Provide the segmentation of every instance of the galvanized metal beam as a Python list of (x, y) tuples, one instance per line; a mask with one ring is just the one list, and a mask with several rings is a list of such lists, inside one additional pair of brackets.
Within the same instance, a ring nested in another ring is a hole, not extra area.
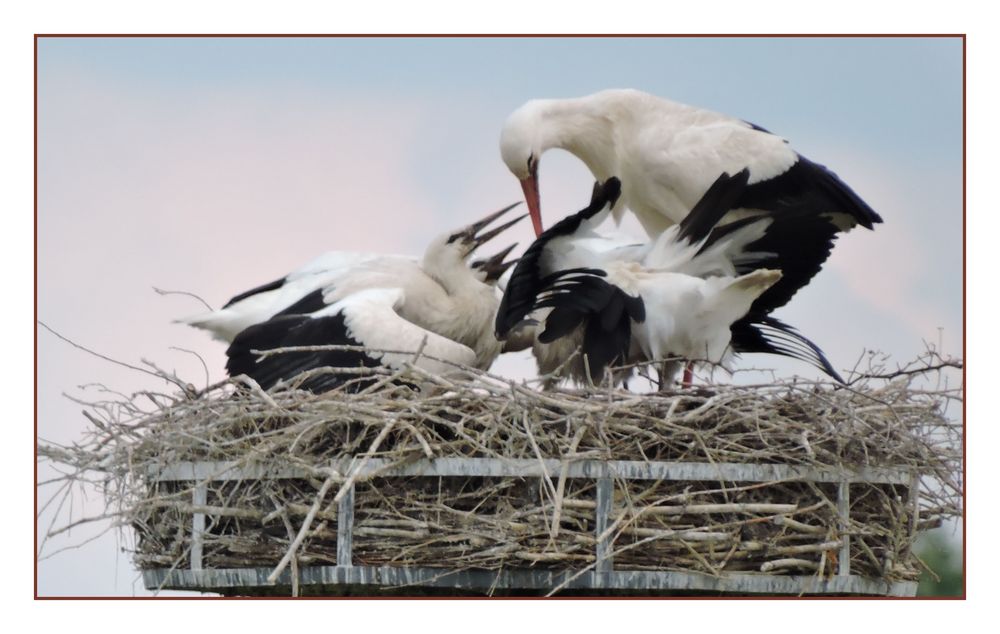
[[(601, 573), (590, 572), (582, 573), (519, 569), (506, 569), (498, 571), (456, 570), (410, 567), (324, 566), (300, 568), (301, 586), (321, 586), (332, 595), (339, 586), (380, 586), (370, 588), (373, 594), (385, 588), (431, 587), (488, 592), (492, 589), (533, 589), (543, 591), (565, 584), (566, 589), (575, 590), (588, 589), (654, 591), (668, 593), (672, 591), (700, 591), (736, 594), (796, 595), (807, 594), (845, 594), (891, 596), (915, 596), (917, 583), (907, 581), (890, 582), (853, 576), (822, 579), (814, 577), (755, 574), (724, 574), (718, 577), (694, 572), (616, 571)], [(267, 586), (266, 580), (271, 568), (249, 568), (194, 571), (161, 569), (143, 571), (143, 579), (147, 590), (169, 589), (227, 593), (233, 590)], [(290, 572), (286, 570), (278, 580), (278, 585), (291, 588)]]
[[(190, 561), (190, 568), (195, 571), (202, 570), (203, 558), (203, 541), (205, 530), (205, 522), (206, 518), (204, 513), (197, 512), (193, 514)], [(207, 485), (203, 483), (195, 487), (192, 494), (192, 504), (196, 507), (203, 507), (207, 505)]]
[(838, 576), (842, 577), (846, 577), (850, 576), (850, 538), (849, 534), (850, 524), (850, 484), (846, 481), (840, 483), (838, 487), (838, 496), (837, 501), (840, 524), (840, 537), (842, 544), (840, 549), (838, 567)]
[[(767, 482), (785, 480), (805, 480), (817, 482), (860, 482), (908, 484), (911, 476), (906, 470), (865, 467), (857, 469), (823, 469), (793, 465), (767, 464), (668, 462), (581, 460), (568, 464), (567, 477), (596, 479), (606, 477), (634, 480)], [(377, 473), (381, 477), (418, 476), (458, 476), (541, 477), (546, 469), (550, 473), (558, 472), (564, 463), (558, 460), (475, 458), (454, 458), (420, 459), (407, 464), (393, 466), (388, 459), (370, 458), (357, 475), (363, 478)], [(157, 481), (211, 481), (302, 478), (309, 476), (305, 471), (296, 469), (267, 469), (257, 466), (243, 466), (229, 462), (181, 462), (150, 470), (149, 477)], [(331, 466), (346, 476), (352, 458), (346, 457), (333, 462)]]
[(611, 555), (611, 536), (607, 534), (613, 499), (613, 480), (609, 478), (599, 478), (596, 485), (595, 536), (597, 540), (596, 547), (596, 562), (595, 569), (599, 574), (613, 571), (613, 561)]
[(352, 483), (338, 503), (337, 527), (337, 567), (352, 567), (352, 553), (354, 510), (355, 487)]

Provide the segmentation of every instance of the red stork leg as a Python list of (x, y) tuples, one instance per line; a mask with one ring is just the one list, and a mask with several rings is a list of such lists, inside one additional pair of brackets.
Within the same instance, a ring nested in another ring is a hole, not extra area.
[(692, 382), (693, 378), (693, 362), (689, 362), (685, 365), (685, 369), (683, 374), (682, 385), (683, 388), (687, 388), (691, 387)]

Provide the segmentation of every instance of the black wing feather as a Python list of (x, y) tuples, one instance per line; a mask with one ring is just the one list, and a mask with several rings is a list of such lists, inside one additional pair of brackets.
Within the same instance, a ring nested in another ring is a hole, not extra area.
[(641, 298), (630, 296), (621, 289), (605, 280), (606, 273), (598, 269), (576, 269), (556, 273), (547, 277), (551, 285), (548, 289), (544, 289), (532, 309), (547, 307), (553, 308), (545, 320), (546, 328), (539, 336), (539, 341), (549, 343), (576, 330), (580, 325), (585, 324), (582, 348), (592, 380), (599, 381), (609, 365), (621, 363), (627, 359), (631, 341), (631, 321), (642, 322), (645, 318), (645, 307)]
[(760, 268), (775, 268), (781, 270), (782, 278), (754, 302), (751, 313), (761, 315), (766, 314), (788, 303), (794, 295), (818, 274), (832, 250), (838, 234), (838, 229), (829, 219), (808, 213), (797, 213), (774, 218), (763, 237), (747, 246), (747, 252), (761, 252), (774, 254), (754, 262), (741, 262), (737, 269), (737, 274), (742, 275)]
[(304, 296), (299, 300), (276, 314), (275, 316), (286, 315), (307, 315), (318, 311), (324, 308), (328, 305), (324, 298), (325, 291), (333, 287), (329, 287), (324, 289), (318, 289)]
[(554, 238), (575, 233), (583, 221), (594, 216), (608, 205), (613, 205), (621, 194), (621, 183), (616, 177), (610, 177), (605, 183), (595, 186), (591, 202), (588, 206), (579, 212), (563, 219), (542, 233), (528, 248), (520, 258), (510, 278), (497, 313), (495, 329), (498, 338), (503, 339), (516, 326), (521, 323), (533, 307), (538, 296), (547, 284), (543, 282), (543, 273), (539, 264), (546, 245)]
[[(343, 345), (359, 346), (363, 344), (351, 337), (342, 312), (329, 316), (314, 318), (304, 315), (282, 315), (249, 327), (237, 335), (227, 350), (227, 371), (230, 376), (244, 374), (254, 379), (265, 391), (281, 380), (288, 380), (308, 370), (325, 367), (350, 368), (379, 366), (380, 362), (361, 351), (309, 351), (280, 353), (261, 359), (252, 350), (264, 351), (277, 348), (298, 346)], [(357, 378), (354, 374), (340, 375), (332, 373), (309, 378), (300, 387), (317, 393), (329, 390)], [(368, 378), (352, 383), (352, 389), (362, 389), (376, 380)]]
[(769, 353), (797, 359), (809, 363), (840, 383), (845, 383), (820, 348), (794, 328), (773, 317), (768, 316), (755, 318), (748, 316), (731, 325), (733, 351), (744, 353)]
[(286, 283), (286, 278), (284, 277), (279, 279), (254, 288), (239, 294), (231, 298), (223, 307), (224, 308), (228, 307), (235, 303), (247, 298), (253, 295), (281, 288)]
[(557, 306), (551, 311), (545, 321), (545, 328), (538, 336), (538, 340), (542, 343), (550, 343), (558, 339), (570, 334), (583, 323), (586, 317), (586, 313), (567, 306)]
[(737, 202), (745, 193), (749, 177), (749, 170), (745, 169), (731, 177), (725, 172), (720, 175), (679, 224), (678, 238), (683, 239), (692, 244), (696, 243), (708, 237), (724, 215), (737, 206)]
[(814, 214), (847, 214), (857, 223), (869, 229), (873, 229), (873, 224), (882, 222), (882, 218), (831, 170), (798, 154), (797, 161), (787, 170), (778, 176), (749, 185), (735, 206), (750, 209), (759, 209), (778, 214), (789, 212), (808, 212)]

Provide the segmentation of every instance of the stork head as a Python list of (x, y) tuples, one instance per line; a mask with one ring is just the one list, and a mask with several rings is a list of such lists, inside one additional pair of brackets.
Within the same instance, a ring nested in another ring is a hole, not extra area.
[(526, 214), (485, 232), (481, 233), (488, 225), (518, 205), (519, 202), (508, 206), (472, 224), (452, 232), (444, 234), (432, 241), (425, 252), (423, 260), (423, 268), (434, 277), (441, 277), (447, 272), (460, 272), (475, 275), (466, 263), (467, 259), (477, 248), (497, 235), (526, 217)]
[(543, 113), (545, 100), (534, 100), (528, 102), (513, 112), (508, 118), (502, 128), (500, 142), (501, 157), (508, 168), (520, 181), (536, 235), (540, 235), (543, 229), (541, 220), (540, 197), (537, 176), (538, 165), (545, 148), (542, 141), (544, 129)]

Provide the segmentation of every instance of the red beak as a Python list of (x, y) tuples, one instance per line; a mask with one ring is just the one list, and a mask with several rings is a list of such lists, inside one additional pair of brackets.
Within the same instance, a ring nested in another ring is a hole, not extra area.
[(540, 236), (543, 231), (540, 207), (540, 198), (536, 175), (532, 174), (520, 181), (531, 219), (536, 236)]

